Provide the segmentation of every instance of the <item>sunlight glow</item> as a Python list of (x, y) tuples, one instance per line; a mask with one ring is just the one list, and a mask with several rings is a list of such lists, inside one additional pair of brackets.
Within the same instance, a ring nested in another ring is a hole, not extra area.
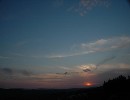
[(92, 86), (92, 83), (88, 82), (85, 82), (84, 85), (87, 86)]

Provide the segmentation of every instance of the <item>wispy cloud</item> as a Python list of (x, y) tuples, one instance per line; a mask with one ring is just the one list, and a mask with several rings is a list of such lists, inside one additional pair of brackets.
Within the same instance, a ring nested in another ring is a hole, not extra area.
[(64, 54), (50, 55), (46, 56), (46, 58), (62, 58), (75, 56), (84, 55), (97, 52), (101, 52), (106, 51), (113, 50), (117, 49), (130, 47), (130, 38), (129, 36), (127, 37), (124, 36), (120, 37), (116, 37), (105, 39), (100, 39), (93, 42), (86, 43), (82, 43), (78, 45), (77, 45), (72, 49), (77, 52), (68, 53)]
[(107, 71), (113, 69), (130, 69), (130, 64), (122, 63), (118, 63), (114, 64), (104, 64), (100, 65), (100, 66), (99, 70)]
[(73, 68), (62, 66), (61, 66), (58, 68), (65, 70), (73, 70)]
[[(47, 55), (26, 55), (18, 53), (12, 53), (13, 55), (21, 57), (32, 58), (38, 59), (49, 58), (49, 59), (51, 58), (55, 59), (56, 58), (58, 59), (63, 58), (77, 56), (84, 55), (97, 52), (101, 52), (105, 51), (118, 49), (123, 48), (130, 47), (130, 37), (123, 36), (121, 37), (116, 37), (104, 39), (100, 39), (92, 42), (82, 43), (79, 44), (74, 46), (72, 45), (73, 48), (70, 48), (70, 52), (68, 53), (66, 53), (68, 52), (59, 54)], [(0, 56), (0, 59), (7, 59), (10, 57), (6, 57)]]
[(11, 57), (1, 56), (0, 55), (0, 59), (9, 59)]
[(82, 51), (84, 52), (79, 52), (68, 54), (64, 54), (52, 55), (44, 56), (47, 58), (62, 58), (75, 56), (88, 54), (94, 52), (92, 51)]
[(20, 47), (28, 43), (30, 41), (21, 41), (17, 43), (16, 42), (15, 47)]
[[(112, 0), (76, 0), (72, 1), (70, 6), (65, 5), (67, 6), (67, 11), (69, 11), (70, 13), (70, 11), (78, 13), (80, 16), (83, 16), (88, 12), (94, 8), (98, 6), (100, 6), (109, 7), (111, 3), (109, 2)], [(65, 1), (67, 0), (54, 0), (53, 5), (55, 7), (59, 7), (63, 6), (66, 2)]]
[(36, 74), (31, 76), (30, 78), (33, 78), (34, 80), (38, 80), (41, 81), (39, 80), (44, 81), (59, 80), (65, 78), (63, 77), (65, 76), (61, 75), (51, 73), (47, 73), (45, 74)]
[(27, 55), (19, 53), (12, 53), (13, 56), (21, 57), (28, 58), (32, 58), (37, 59), (48, 58), (46, 56), (38, 55)]
[(108, 57), (103, 60), (96, 65), (97, 67), (103, 64), (105, 64), (105, 63), (110, 61), (116, 58), (116, 56), (110, 56), (112, 57)]
[(88, 43), (83, 43), (81, 44), (81, 48), (86, 50), (87, 51), (91, 51), (89, 50), (96, 52), (100, 51), (104, 51), (116, 49), (128, 47), (130, 46), (129, 43), (130, 45), (130, 37), (113, 37), (115, 38), (101, 39), (94, 42)]
[(23, 54), (17, 53), (12, 53), (12, 55), (20, 57), (28, 57), (28, 56)]
[(97, 6), (100, 6), (98, 5), (108, 7), (110, 4), (110, 0), (79, 0), (78, 4), (74, 4), (76, 5), (69, 8), (69, 11), (72, 11), (70, 10), (77, 12), (82, 16), (83, 16), (89, 11)]

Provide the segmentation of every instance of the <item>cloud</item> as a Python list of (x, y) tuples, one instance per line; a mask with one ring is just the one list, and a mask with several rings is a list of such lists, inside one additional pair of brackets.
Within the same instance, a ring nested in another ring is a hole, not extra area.
[(11, 57), (0, 56), (0, 59), (9, 59)]
[(61, 66), (58, 68), (65, 70), (73, 70), (73, 68), (62, 66)]
[(12, 55), (20, 57), (30, 57), (28, 56), (23, 54), (17, 53), (12, 53)]
[(17, 42), (14, 46), (17, 48), (21, 47), (30, 42), (28, 41), (19, 41), (21, 42)]
[(76, 74), (80, 73), (87, 72), (95, 72), (96, 73), (100, 72), (104, 71), (102, 72), (108, 71), (114, 69), (123, 69), (128, 70), (126, 69), (130, 70), (130, 64), (122, 63), (109, 64), (105, 64), (105, 62), (103, 63), (99, 64), (101, 65), (93, 64), (86, 64), (80, 65), (74, 68), (76, 69), (73, 70), (78, 70), (74, 72), (79, 72)]
[(104, 71), (104, 72), (109, 70), (116, 69), (130, 69), (130, 64), (122, 63), (118, 63), (114, 64), (104, 64), (100, 65), (100, 66), (99, 70)]
[[(59, 87), (62, 88), (60, 87), (65, 88), (68, 87), (66, 88), (70, 87), (73, 88), (71, 87), (76, 87), (78, 85), (83, 86), (81, 85), (84, 78), (85, 77), (78, 76), (80, 75), (70, 76), (68, 78), (68, 75), (64, 76), (66, 75), (55, 74), (49, 74), (51, 73), (46, 74), (41, 74), (33, 76), (36, 78), (36, 80), (34, 79), (35, 82), (37, 80), (38, 84), (39, 82), (43, 85), (41, 86), (44, 87), (46, 83), (48, 85), (45, 87), (49, 87), (50, 89), (50, 86), (53, 86), (54, 88), (58, 86), (59, 89)], [(39, 78), (41, 79), (38, 79)]]
[(15, 72), (10, 68), (2, 68), (0, 69), (0, 73), (3, 72), (1, 73), (9, 74), (13, 74)]
[[(51, 59), (49, 58), (55, 59), (55, 58), (57, 59), (69, 57), (84, 55), (92, 53), (99, 52), (114, 50), (124, 48), (130, 47), (130, 38), (129, 36), (125, 37), (127, 36), (123, 36), (119, 37), (116, 37), (104, 39), (100, 39), (92, 42), (82, 43), (78, 44), (80, 45), (71, 46), (74, 48), (70, 48), (70, 52), (69, 53), (59, 54), (50, 55), (42, 56), (41, 55), (35, 56), (33, 55), (29, 56), (17, 53), (14, 53), (14, 55), (22, 57), (27, 57), (39, 59), (40, 57), (40, 59), (43, 58), (47, 58)], [(1, 59), (6, 59), (9, 57), (4, 57), (0, 56)]]
[(85, 51), (83, 52), (79, 52), (68, 54), (64, 54), (52, 55), (44, 56), (47, 58), (61, 58), (70, 57), (82, 55), (88, 54), (94, 52), (92, 51)]
[(71, 10), (77, 12), (82, 16), (83, 16), (89, 11), (98, 6), (103, 6), (108, 7), (110, 4), (110, 0), (78, 0), (80, 1), (76, 4), (74, 4), (76, 5), (71, 7), (70, 6), (69, 11)]
[(89, 69), (85, 69), (82, 71), (87, 72), (92, 71)]
[(109, 57), (100, 62), (96, 65), (97, 67), (103, 64), (105, 64), (105, 63), (110, 61), (116, 58), (116, 56), (112, 56), (110, 57)]
[(79, 68), (84, 72), (88, 72), (93, 70), (96, 69), (96, 65), (92, 64), (87, 64), (85, 65), (80, 65)]
[(129, 43), (130, 45), (130, 37), (113, 37), (115, 38), (101, 39), (94, 42), (88, 43), (83, 43), (80, 45), (82, 49), (87, 50), (85, 51), (90, 51), (97, 52), (106, 51), (110, 50), (123, 48), (128, 47), (130, 47)]
[(26, 76), (33, 75), (33, 73), (29, 71), (25, 70), (18, 70), (11, 68), (0, 68), (0, 74), (3, 75), (15, 75), (13, 76), (17, 75), (15, 76), (20, 75)]
[(33, 75), (33, 73), (29, 71), (25, 70), (21, 70), (17, 71), (19, 72), (23, 75), (28, 76)]
[(99, 6), (109, 7), (110, 3), (111, 0), (75, 0), (71, 2), (70, 3), (69, 7), (66, 1), (67, 0), (54, 0), (53, 5), (55, 7), (60, 7), (66, 5), (67, 7), (67, 11), (72, 11), (77, 13), (81, 16), (83, 16), (88, 12), (93, 9)]
[(44, 74), (38, 74), (32, 75), (29, 77), (28, 78), (34, 81), (42, 82), (46, 82), (57, 81), (63, 81), (61, 80), (66, 78), (65, 77), (64, 75), (59, 73), (60, 74), (50, 73), (46, 73)]
[[(72, 48), (74, 49), (70, 48), (74, 51), (75, 51), (77, 52), (72, 52), (67, 54), (66, 52), (66, 54), (62, 54), (50, 55), (46, 56), (46, 58), (60, 58), (71, 57), (75, 56), (84, 55), (92, 53), (99, 52), (114, 50), (124, 48), (130, 47), (130, 38), (129, 36), (125, 37), (127, 36), (124, 36), (120, 37), (116, 37), (104, 39), (100, 39), (93, 42), (86, 43), (82, 43)], [(113, 56), (112, 58), (114, 58)]]
[(28, 55), (17, 53), (13, 53), (11, 54), (17, 57), (29, 58), (40, 59), (48, 58), (50, 57), (39, 55)]
[[(65, 71), (62, 73), (57, 73), (55, 74), (62, 75), (67, 76), (65, 75), (71, 76), (80, 75), (78, 76), (83, 76), (84, 73), (89, 72), (91, 72), (95, 70), (97, 66), (94, 64), (85, 64), (77, 66), (76, 66), (72, 68), (64, 67), (60, 67), (63, 68)], [(91, 73), (89, 73), (89, 74), (90, 74)]]

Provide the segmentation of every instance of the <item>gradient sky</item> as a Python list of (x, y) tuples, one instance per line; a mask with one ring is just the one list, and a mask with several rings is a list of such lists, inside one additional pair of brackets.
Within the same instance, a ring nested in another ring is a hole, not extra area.
[(126, 76), (130, 74), (130, 5), (127, 0), (0, 0), (0, 87), (3, 88), (75, 88), (84, 87), (85, 82), (89, 82), (92, 83), (92, 86), (97, 86), (102, 84), (104, 80), (115, 77), (121, 74), (126, 75)]

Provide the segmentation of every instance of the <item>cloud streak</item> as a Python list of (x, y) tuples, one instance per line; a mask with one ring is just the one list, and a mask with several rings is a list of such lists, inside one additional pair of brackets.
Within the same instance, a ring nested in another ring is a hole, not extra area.
[(16, 76), (20, 74), (20, 75), (27, 76), (33, 75), (33, 73), (29, 71), (25, 70), (18, 70), (11, 68), (0, 68), (0, 74), (3, 75), (16, 75)]
[(100, 39), (93, 42), (86, 43), (82, 43), (78, 45), (77, 45), (72, 49), (75, 51), (77, 52), (75, 52), (63, 54), (51, 55), (45, 57), (48, 58), (61, 58), (70, 57), (84, 55), (97, 52), (101, 52), (113, 50), (124, 48), (126, 48), (130, 47), (130, 38), (129, 36), (127, 37), (124, 36), (120, 37), (116, 37), (105, 39)]
[(100, 62), (96, 65), (97, 67), (96, 68), (101, 65), (106, 63), (107, 62), (108, 62), (116, 58), (116, 56), (113, 56), (109, 57)]
[(61, 58), (70, 57), (82, 55), (88, 54), (94, 52), (92, 51), (82, 51), (84, 52), (79, 52), (68, 54), (62, 54), (54, 55), (44, 56), (47, 58)]
[(9, 57), (4, 56), (0, 56), (0, 59), (9, 59)]

